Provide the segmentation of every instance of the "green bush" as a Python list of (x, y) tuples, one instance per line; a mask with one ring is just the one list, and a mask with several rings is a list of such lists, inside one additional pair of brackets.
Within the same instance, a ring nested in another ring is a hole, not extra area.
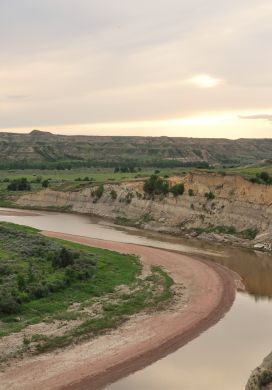
[(15, 179), (10, 182), (7, 187), (7, 190), (10, 191), (27, 191), (31, 190), (31, 186), (27, 178), (18, 178), (20, 179)]
[(169, 191), (169, 183), (165, 180), (156, 175), (152, 175), (150, 178), (145, 181), (144, 186), (144, 192), (150, 195), (159, 195), (161, 194), (166, 195)]
[(261, 386), (265, 386), (272, 383), (272, 372), (267, 370), (265, 370), (260, 374), (259, 381), (259, 385)]
[(170, 188), (170, 192), (176, 197), (176, 196), (181, 195), (184, 193), (184, 184), (182, 183), (180, 183), (175, 185)]
[(20, 310), (20, 304), (17, 297), (19, 295), (16, 292), (5, 288), (0, 289), (0, 314), (15, 314), (19, 312)]
[(205, 192), (205, 196), (207, 200), (212, 200), (216, 197), (215, 196), (211, 191), (206, 193)]
[(49, 185), (49, 180), (47, 179), (42, 181), (42, 186), (43, 188), (47, 188)]
[(113, 188), (110, 193), (111, 197), (112, 200), (116, 200), (117, 198), (117, 193)]
[(192, 189), (189, 189), (188, 192), (189, 197), (190, 196), (194, 196), (194, 193)]
[(104, 192), (104, 187), (102, 184), (98, 186), (94, 192), (94, 195), (96, 199), (100, 199), (102, 196)]

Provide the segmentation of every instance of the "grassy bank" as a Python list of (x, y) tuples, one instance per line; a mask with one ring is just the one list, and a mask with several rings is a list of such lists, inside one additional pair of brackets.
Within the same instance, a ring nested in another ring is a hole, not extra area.
[[(161, 268), (153, 267), (146, 278), (139, 278), (141, 271), (141, 264), (136, 257), (105, 250), (89, 247), (60, 240), (42, 237), (35, 229), (0, 222), (0, 336), (4, 342), (4, 349), (0, 350), (2, 361), (6, 361), (13, 357), (17, 357), (27, 352), (36, 353), (48, 351), (74, 343), (96, 335), (109, 329), (115, 328), (130, 316), (145, 309), (151, 310), (158, 309), (172, 297), (172, 280)], [(10, 344), (10, 340), (16, 333), (16, 342)]]

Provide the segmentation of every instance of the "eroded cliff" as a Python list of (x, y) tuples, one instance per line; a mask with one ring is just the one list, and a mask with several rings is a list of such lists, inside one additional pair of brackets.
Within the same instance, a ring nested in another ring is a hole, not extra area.
[[(224, 175), (214, 173), (197, 171), (190, 173), (183, 178), (173, 177), (169, 179), (170, 184), (183, 183), (185, 187), (184, 195), (174, 197), (173, 195), (149, 197), (143, 192), (143, 182), (130, 182), (119, 184), (106, 184), (100, 198), (95, 194), (97, 187), (91, 187), (75, 191), (66, 192), (50, 189), (46, 189), (37, 193), (28, 194), (19, 198), (17, 202), (19, 206), (48, 208), (53, 207), (66, 209), (76, 212), (110, 218), (123, 223), (141, 226), (148, 229), (179, 233), (187, 233), (196, 228), (202, 228), (204, 233), (206, 228), (221, 226), (234, 227), (237, 232), (248, 230), (254, 230), (258, 232), (257, 238), (253, 243), (261, 248), (271, 249), (272, 223), (272, 186), (261, 185), (252, 183), (238, 176)], [(207, 238), (216, 238), (216, 233), (212, 236), (211, 232)], [(242, 240), (237, 236), (236, 241)]]

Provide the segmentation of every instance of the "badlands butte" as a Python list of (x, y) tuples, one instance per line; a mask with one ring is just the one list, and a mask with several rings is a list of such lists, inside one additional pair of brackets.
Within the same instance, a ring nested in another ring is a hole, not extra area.
[(85, 214), (90, 214), (105, 218), (109, 218), (119, 224), (138, 227), (150, 230), (188, 236), (197, 236), (202, 239), (216, 241), (223, 243), (231, 242), (236, 245), (252, 247), (258, 249), (272, 251), (272, 186), (250, 182), (240, 176), (201, 171), (192, 171), (182, 177), (171, 177), (166, 179), (171, 187), (180, 183), (184, 185), (184, 194), (175, 196), (171, 193), (164, 195), (149, 195), (144, 190), (144, 181), (129, 181), (116, 184), (93, 185), (82, 189), (67, 191), (47, 188), (35, 193), (29, 193), (17, 198), (16, 203), (19, 207), (31, 208), (56, 209)]

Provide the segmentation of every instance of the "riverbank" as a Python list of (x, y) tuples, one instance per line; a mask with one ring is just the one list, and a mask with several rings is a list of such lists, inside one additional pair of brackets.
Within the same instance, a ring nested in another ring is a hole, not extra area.
[(188, 301), (184, 306), (184, 300), (175, 303), (175, 307), (164, 312), (158, 312), (147, 315), (136, 315), (119, 328), (107, 334), (85, 343), (59, 352), (29, 358), (21, 363), (7, 369), (4, 373), (0, 374), (0, 389), (25, 390), (31, 388), (37, 388), (41, 390), (74, 389), (99, 389), (112, 382), (146, 366), (177, 349), (199, 335), (203, 331), (217, 322), (232, 305), (235, 295), (235, 286), (233, 275), (226, 269), (217, 265), (204, 262), (179, 254), (157, 249), (100, 240), (58, 233), (44, 232), (45, 236), (56, 237), (100, 248), (138, 255), (145, 266), (158, 265), (163, 266), (177, 284), (184, 284), (188, 292)]
[(174, 194), (170, 191), (166, 194), (150, 194), (144, 190), (144, 181), (130, 181), (119, 183), (106, 183), (98, 186), (93, 185), (77, 189), (50, 188), (34, 193), (27, 193), (17, 197), (14, 205), (21, 207), (38, 209), (66, 211), (92, 215), (110, 220), (119, 225), (135, 227), (161, 233), (166, 233), (182, 237), (196, 237), (204, 241), (227, 244), (266, 251), (272, 251), (271, 233), (272, 197), (272, 186), (253, 183), (238, 176), (224, 175), (216, 173), (194, 171), (182, 177), (175, 176), (167, 178), (167, 184), (171, 189), (180, 186), (182, 194)]

